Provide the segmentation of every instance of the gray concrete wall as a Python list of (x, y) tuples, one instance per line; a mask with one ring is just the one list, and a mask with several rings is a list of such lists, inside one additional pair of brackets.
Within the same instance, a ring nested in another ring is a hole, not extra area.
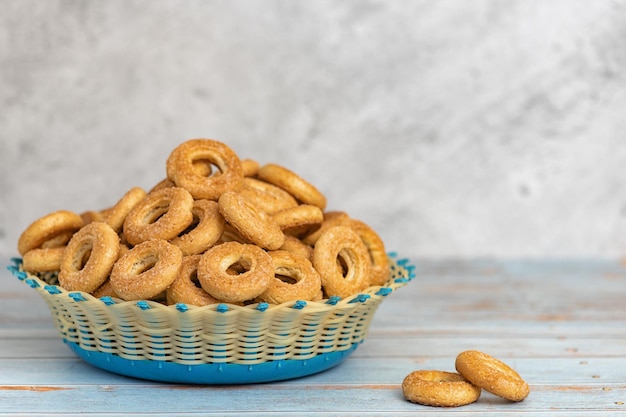
[(626, 1), (540, 0), (348, 1), (120, 1), (0, 0), (0, 252), (14, 253), (17, 236), (33, 219), (60, 208), (79, 211), (109, 207), (131, 186), (149, 188), (165, 176), (165, 161), (172, 148), (186, 139), (205, 136), (226, 142), (242, 157), (284, 164), (318, 186), (327, 195), (330, 209), (342, 209), (376, 227), (390, 248), (411, 256), (450, 257), (621, 256), (626, 249), (626, 78)]

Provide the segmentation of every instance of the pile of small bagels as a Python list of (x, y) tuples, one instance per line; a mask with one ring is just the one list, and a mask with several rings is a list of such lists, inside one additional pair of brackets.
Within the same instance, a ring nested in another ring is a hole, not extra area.
[(147, 192), (139, 187), (130, 188), (112, 207), (80, 213), (64, 210), (50, 213), (36, 220), (25, 229), (18, 240), (18, 251), (23, 258), (22, 269), (35, 274), (57, 272), (59, 285), (69, 291), (82, 291), (98, 297), (108, 296), (125, 300), (155, 300), (169, 305), (180, 303), (198, 306), (220, 303), (242, 305), (259, 302), (278, 304), (297, 300), (318, 301), (331, 296), (344, 298), (370, 287), (385, 284), (389, 274), (388, 258), (381, 238), (371, 227), (341, 211), (326, 211), (326, 198), (317, 188), (286, 167), (273, 163), (262, 165), (252, 159), (241, 159), (227, 144), (211, 139), (191, 139), (174, 148), (166, 162), (166, 177)]

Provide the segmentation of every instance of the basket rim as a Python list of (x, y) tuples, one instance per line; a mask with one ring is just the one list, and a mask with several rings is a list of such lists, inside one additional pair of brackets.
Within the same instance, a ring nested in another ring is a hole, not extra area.
[(109, 297), (97, 298), (88, 293), (67, 290), (56, 284), (54, 272), (39, 276), (23, 271), (21, 258), (12, 258), (12, 264), (7, 267), (20, 281), (34, 289), (45, 301), (53, 314), (55, 325), (65, 343), (85, 362), (107, 371), (127, 376), (156, 381), (213, 384), (239, 384), (258, 383), (295, 378), (312, 374), (334, 367), (350, 355), (364, 340), (375, 311), (384, 298), (415, 278), (414, 265), (394, 252), (389, 252), (390, 268), (388, 281), (384, 285), (371, 287), (344, 298), (332, 297), (318, 301), (292, 301), (280, 304), (256, 303), (244, 306), (222, 303), (200, 306), (181, 304), (166, 305), (152, 300), (126, 301)]
[(121, 308), (136, 307), (142, 310), (175, 311), (181, 312), (206, 310), (224, 313), (231, 311), (243, 311), (247, 312), (251, 310), (270, 313), (288, 308), (299, 310), (323, 310), (339, 308), (358, 302), (363, 303), (373, 296), (378, 297), (385, 297), (400, 288), (405, 286), (415, 278), (415, 267), (408, 258), (400, 258), (397, 252), (388, 252), (388, 256), (391, 262), (406, 271), (406, 277), (398, 278), (390, 278), (384, 285), (370, 286), (362, 291), (343, 298), (333, 296), (317, 301), (291, 300), (277, 305), (264, 302), (253, 303), (246, 305), (237, 305), (225, 302), (216, 303), (203, 306), (199, 306), (183, 303), (179, 303), (168, 305), (152, 300), (132, 300), (128, 301), (108, 296), (98, 298), (88, 293), (81, 291), (68, 291), (59, 285), (47, 283), (45, 279), (22, 269), (22, 260), (19, 256), (11, 258), (11, 264), (6, 267), (16, 278), (32, 288), (38, 290), (43, 296), (67, 296), (75, 302), (101, 302), (107, 306)]

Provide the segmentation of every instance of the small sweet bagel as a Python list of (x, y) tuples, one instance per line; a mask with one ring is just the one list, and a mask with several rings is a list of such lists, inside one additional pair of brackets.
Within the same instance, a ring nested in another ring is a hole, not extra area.
[(302, 238), (303, 242), (313, 245), (319, 237), (327, 228), (335, 226), (345, 226), (349, 227), (355, 231), (363, 241), (368, 251), (371, 262), (370, 285), (372, 286), (384, 284), (388, 278), (389, 270), (389, 262), (384, 244), (379, 235), (367, 224), (359, 220), (351, 218), (347, 213), (340, 211), (324, 212), (324, 219), (319, 229), (311, 232)]
[(306, 204), (314, 205), (323, 210), (326, 206), (326, 197), (314, 186), (292, 171), (280, 165), (274, 164), (266, 164), (260, 168), (257, 175), (260, 179), (275, 185), (287, 191), (295, 197), (300, 202)]
[(125, 300), (131, 300), (152, 299), (163, 293), (176, 278), (182, 262), (183, 255), (179, 248), (163, 239), (146, 241), (132, 248), (116, 261), (110, 274), (110, 283), (115, 293)]
[(285, 235), (284, 244), (278, 249), (288, 251), (312, 261), (313, 252), (313, 248), (294, 236)]
[(118, 294), (114, 291), (109, 279), (107, 279), (104, 283), (93, 292), (92, 295), (97, 298), (100, 298), (108, 296), (109, 297), (120, 298)]
[(327, 228), (335, 226), (347, 226), (350, 220), (350, 216), (346, 212), (340, 211), (328, 211), (324, 213), (324, 218), (320, 226), (317, 230), (312, 231), (308, 234), (302, 238), (303, 242), (312, 246), (314, 246), (316, 241), (319, 237)]
[(272, 217), (274, 221), (278, 224), (281, 229), (286, 234), (298, 237), (308, 234), (315, 230), (319, 229), (324, 219), (324, 215), (321, 209), (316, 206), (305, 204), (300, 204), (300, 205), (277, 212)]
[(313, 251), (313, 265), (320, 275), (325, 293), (330, 296), (346, 297), (357, 293), (368, 287), (371, 264), (367, 250), (362, 240), (351, 228), (343, 226), (335, 226), (327, 228), (318, 238)]
[(456, 358), (455, 365), (457, 372), (473, 384), (478, 386), (493, 394), (514, 402), (518, 402), (523, 400), (529, 395), (529, 386), (520, 376), (516, 371), (501, 361), (489, 355), (479, 351), (473, 350), (461, 352)]
[[(268, 289), (259, 296), (259, 299), (266, 302), (276, 304), (280, 304), (288, 301), (299, 300), (307, 301), (312, 300), (318, 295), (321, 288), (321, 278), (309, 260), (305, 258), (290, 252), (278, 250), (269, 252), (271, 257), (274, 270), (274, 275)], [(287, 281), (293, 279), (293, 283)]]
[(257, 207), (262, 210), (271, 215), (283, 210), (298, 206), (298, 203), (294, 197), (286, 191), (270, 183), (253, 178), (245, 177), (237, 191)]
[(120, 244), (118, 234), (107, 224), (103, 222), (92, 222), (75, 233), (69, 242), (63, 253), (58, 276), (59, 284), (68, 291), (83, 291), (91, 294), (106, 281), (118, 257)]
[(197, 270), (201, 255), (192, 255), (183, 257), (182, 265), (176, 278), (166, 290), (166, 297), (168, 304), (184, 303), (189, 305), (202, 306), (221, 302), (196, 285), (198, 281), (197, 274)]
[(355, 231), (363, 241), (368, 250), (372, 264), (370, 279), (370, 286), (383, 285), (387, 280), (389, 276), (389, 262), (383, 241), (377, 233), (367, 224), (359, 220), (350, 218), (347, 222), (347, 225)]
[(217, 202), (210, 200), (195, 200), (191, 209), (194, 220), (190, 226), (181, 234), (170, 241), (173, 244), (180, 248), (184, 256), (203, 253), (205, 251), (219, 240), (224, 230), (224, 218), (220, 215)]
[(130, 211), (124, 220), (123, 229), (126, 240), (133, 245), (149, 240), (158, 239), (169, 240), (174, 238), (186, 229), (193, 221), (192, 207), (195, 201), (188, 191), (179, 187), (170, 187), (158, 190), (149, 194)]
[[(179, 187), (187, 189), (195, 199), (204, 199), (217, 200), (222, 193), (237, 188), (243, 179), (243, 170), (241, 161), (235, 152), (224, 143), (208, 139), (194, 139), (182, 143), (172, 151), (166, 162), (167, 177)], [(217, 172), (212, 172), (208, 175), (199, 175), (198, 167), (193, 164), (200, 160), (209, 162), (217, 167)]]
[(84, 224), (83, 220), (80, 215), (70, 211), (64, 210), (60, 210), (46, 215), (36, 220), (25, 229), (18, 239), (17, 249), (21, 256), (32, 249), (40, 248), (49, 240), (61, 235), (68, 233), (73, 233), (80, 229)]
[(102, 219), (113, 228), (117, 233), (121, 232), (125, 220), (127, 216), (134, 207), (146, 197), (147, 193), (140, 187), (133, 187), (125, 193), (119, 201), (112, 207), (106, 211)]
[(100, 221), (104, 221), (104, 214), (106, 213), (99, 211), (90, 210), (80, 213), (80, 215), (83, 220), (83, 224), (86, 225), (92, 222)]
[(404, 378), (402, 385), (403, 396), (409, 401), (423, 405), (441, 407), (456, 407), (466, 405), (475, 402), (481, 396), (481, 388), (476, 386), (469, 382), (460, 375), (456, 373), (432, 370), (419, 370), (411, 373)]
[(38, 248), (30, 250), (24, 254), (22, 267), (25, 271), (32, 272), (41, 272), (58, 271), (60, 268), (62, 257), (66, 247), (54, 247), (52, 248)]
[(214, 169), (210, 160), (199, 159), (193, 161), (192, 164), (193, 170), (196, 175), (204, 177), (208, 177), (214, 173)]
[(238, 243), (233, 241), (215, 245), (202, 255), (197, 270), (197, 276), (202, 288), (212, 296), (225, 302), (237, 303), (254, 299), (263, 293), (269, 286), (274, 273), (272, 259), (268, 253), (256, 245)]
[(220, 239), (217, 243), (222, 243), (231, 241), (235, 241), (241, 243), (252, 243), (244, 237), (234, 228), (230, 224), (226, 223), (224, 225), (224, 230)]
[(259, 170), (260, 166), (260, 165), (256, 160), (248, 158), (244, 159), (241, 160), (241, 161), (244, 177), (252, 177), (256, 176)]
[[(73, 236), (74, 232), (65, 232), (45, 241), (40, 247), (43, 248), (55, 248), (62, 247), (66, 246), (69, 241)], [(84, 223), (85, 226), (88, 223)]]
[(284, 234), (278, 225), (271, 217), (255, 206), (248, 200), (240, 194), (232, 190), (221, 195), (218, 201), (219, 211), (226, 221), (229, 224), (242, 236), (248, 241), (268, 250), (275, 250), (282, 246), (284, 239)]

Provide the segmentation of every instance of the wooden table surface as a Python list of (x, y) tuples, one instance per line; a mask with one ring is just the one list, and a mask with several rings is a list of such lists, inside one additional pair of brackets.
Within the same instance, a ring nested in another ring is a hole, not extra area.
[[(610, 416), (626, 412), (626, 266), (618, 261), (603, 260), (465, 261), (440, 261), (410, 260), (416, 267), (416, 278), (407, 286), (390, 295), (378, 309), (365, 342), (342, 364), (326, 372), (290, 381), (244, 386), (196, 386), (165, 384), (127, 378), (96, 369), (78, 359), (61, 341), (53, 327), (47, 307), (37, 293), (15, 278), (5, 269), (10, 256), (3, 256), (0, 278), (0, 415), (151, 415), (215, 415), (298, 416), (303, 415), (384, 416), (429, 414), (475, 416), (491, 415)], [(478, 349), (503, 360), (517, 370), (532, 388), (529, 397), (521, 403), (510, 403), (484, 391), (478, 402), (463, 407), (446, 409), (421, 406), (404, 400), (400, 387), (404, 376), (417, 369), (453, 370), (456, 354), (468, 349)]]

